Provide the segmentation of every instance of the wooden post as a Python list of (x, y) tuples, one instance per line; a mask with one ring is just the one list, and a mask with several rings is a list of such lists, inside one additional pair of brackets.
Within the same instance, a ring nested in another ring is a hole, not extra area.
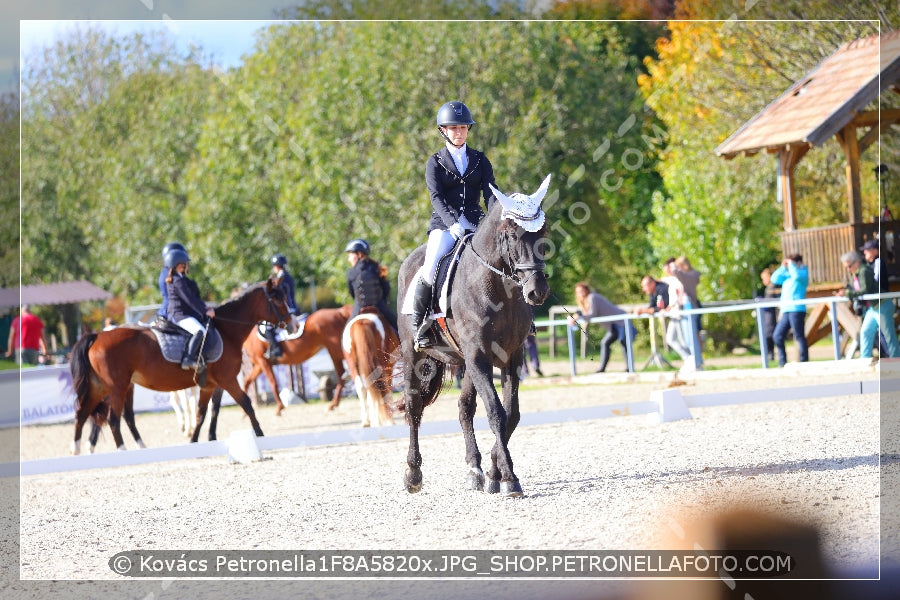
[(797, 214), (795, 201), (794, 168), (801, 158), (805, 155), (809, 148), (808, 146), (786, 146), (778, 150), (778, 184), (784, 212), (784, 231), (794, 231), (797, 226)]
[(845, 168), (847, 181), (848, 203), (849, 223), (853, 225), (862, 223), (861, 204), (861, 190), (859, 166), (860, 156), (855, 124), (851, 123), (844, 127), (837, 137), (845, 153), (846, 164)]

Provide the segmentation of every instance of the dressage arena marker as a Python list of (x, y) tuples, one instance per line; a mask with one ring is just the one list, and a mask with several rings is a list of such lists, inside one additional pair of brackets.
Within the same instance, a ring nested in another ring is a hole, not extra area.
[[(871, 394), (900, 391), (900, 379), (874, 380), (734, 392), (712, 393), (682, 397), (679, 390), (653, 391), (648, 401), (576, 408), (522, 414), (519, 427), (601, 419), (618, 416), (649, 415), (662, 421), (673, 420), (674, 415), (687, 414), (684, 418), (690, 418), (689, 408), (709, 407), (739, 404)], [(192, 458), (231, 456), (230, 442), (215, 441), (94, 454), (61, 457), (0, 464), (0, 477), (22, 476), (140, 464)], [(256, 452), (279, 449), (354, 443), (383, 440), (406, 439), (409, 434), (408, 426), (404, 424), (392, 426), (336, 430), (254, 438)], [(459, 434), (459, 423), (455, 420), (421, 424), (420, 436)], [(489, 430), (486, 417), (478, 417), (474, 423), (476, 430)], [(678, 392), (677, 396), (668, 393), (673, 391)]]
[(243, 429), (232, 432), (229, 438), (228, 445), (228, 455), (229, 461), (246, 464), (251, 462), (263, 460), (262, 454), (257, 443), (257, 438), (253, 429)]

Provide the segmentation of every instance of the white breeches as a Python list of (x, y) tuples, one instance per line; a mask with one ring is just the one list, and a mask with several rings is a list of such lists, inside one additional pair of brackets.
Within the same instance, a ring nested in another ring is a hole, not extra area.
[(455, 239), (449, 231), (436, 229), (431, 231), (429, 234), (423, 266), (420, 268), (419, 275), (428, 285), (433, 285), (435, 280), (437, 264), (440, 258), (449, 252), (453, 247), (455, 243)]
[(184, 319), (177, 322), (178, 325), (192, 334), (196, 334), (204, 329), (203, 325), (194, 317), (188, 317)]

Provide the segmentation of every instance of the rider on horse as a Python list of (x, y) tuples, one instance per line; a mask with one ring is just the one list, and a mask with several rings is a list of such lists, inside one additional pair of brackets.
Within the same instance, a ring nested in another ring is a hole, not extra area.
[(164, 265), (161, 269), (158, 279), (158, 285), (162, 299), (162, 303), (157, 313), (157, 319), (164, 324), (167, 320), (168, 304), (169, 304), (167, 286), (166, 280), (169, 274), (169, 268), (165, 264), (166, 256), (170, 250), (178, 249), (186, 252), (186, 248), (179, 242), (169, 242), (162, 248), (162, 257)]
[(387, 300), (390, 295), (390, 283), (387, 277), (387, 268), (382, 266), (370, 257), (370, 246), (365, 239), (355, 239), (348, 243), (345, 249), (351, 267), (347, 273), (347, 284), (348, 290), (354, 302), (351, 318), (357, 316), (363, 307), (374, 305), (396, 331), (398, 330), (397, 317), (396, 313), (388, 307)]
[(166, 280), (168, 299), (167, 318), (192, 334), (180, 367), (186, 370), (198, 368), (201, 345), (206, 332), (205, 328), (201, 321), (206, 317), (212, 318), (216, 315), (213, 308), (207, 306), (200, 296), (199, 290), (194, 280), (187, 277), (186, 272), (190, 259), (186, 251), (182, 249), (174, 248), (167, 253), (165, 259), (165, 265), (169, 270)]
[(430, 194), (433, 210), (428, 231), (428, 239), (424, 263), (419, 272), (414, 298), (413, 315), (414, 343), (417, 348), (428, 348), (434, 343), (430, 337), (430, 323), (423, 322), (431, 304), (438, 260), (452, 249), (456, 241), (475, 229), (485, 214), (479, 205), (479, 194), (484, 197), (486, 206), (489, 210), (495, 198), (488, 184), (495, 184), (492, 166), (484, 153), (467, 147), (466, 140), (469, 128), (475, 124), (466, 105), (458, 101), (450, 101), (439, 108), (436, 120), (439, 131), (445, 142), (445, 147), (431, 156), (426, 165), (426, 183)]
[[(279, 253), (274, 255), (271, 259), (273, 278), (284, 291), (287, 298), (288, 306), (292, 315), (300, 315), (295, 298), (295, 283), (293, 278), (287, 270), (287, 259), (285, 255)], [(269, 344), (269, 348), (264, 355), (268, 360), (275, 361), (284, 354), (276, 339), (275, 329), (272, 325), (265, 328), (265, 337)]]

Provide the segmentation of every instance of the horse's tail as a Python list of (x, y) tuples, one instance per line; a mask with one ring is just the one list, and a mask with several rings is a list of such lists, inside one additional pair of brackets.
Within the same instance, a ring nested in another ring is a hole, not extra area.
[(351, 337), (357, 360), (358, 371), (367, 379), (369, 386), (383, 397), (387, 396), (391, 392), (389, 384), (390, 373), (386, 373), (383, 346), (383, 341), (372, 321), (362, 320), (352, 324)]
[[(76, 415), (89, 398), (91, 391), (91, 379), (94, 372), (88, 354), (90, 349), (97, 337), (98, 333), (90, 333), (82, 336), (72, 349), (70, 367), (75, 395), (74, 407)], [(107, 410), (103, 403), (99, 403), (90, 416), (97, 425), (101, 425), (105, 422)]]

